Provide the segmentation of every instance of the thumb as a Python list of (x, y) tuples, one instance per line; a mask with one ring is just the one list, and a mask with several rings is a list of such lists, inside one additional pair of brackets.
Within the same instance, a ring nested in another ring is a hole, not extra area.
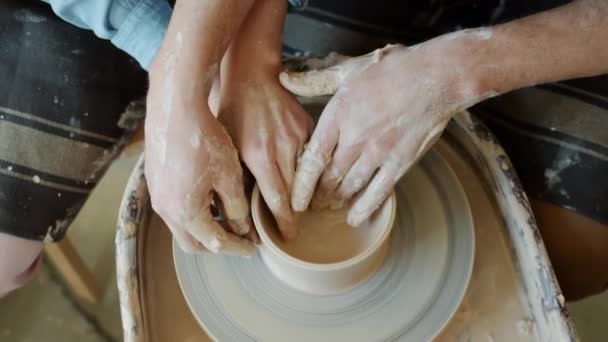
[(356, 57), (349, 57), (338, 55), (315, 62), (312, 59), (307, 66), (318, 67), (322, 68), (302, 72), (284, 71), (279, 75), (279, 81), (286, 89), (299, 96), (310, 97), (335, 94), (340, 86), (349, 78), (360, 73), (369, 67), (379, 62), (395, 45), (389, 45), (383, 48), (375, 50), (367, 54)]
[(332, 95), (337, 91), (343, 80), (342, 70), (338, 67), (332, 67), (327, 69), (304, 71), (306, 72), (297, 72), (285, 71), (280, 73), (279, 78), (280, 83), (288, 90), (297, 96), (312, 97), (326, 95)]

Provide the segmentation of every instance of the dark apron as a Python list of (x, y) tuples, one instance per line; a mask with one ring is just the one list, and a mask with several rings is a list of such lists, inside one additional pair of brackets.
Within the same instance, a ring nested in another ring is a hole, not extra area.
[(59, 240), (80, 209), (91, 191), (138, 121), (135, 115), (121, 117), (129, 103), (145, 94), (146, 74), (136, 63), (109, 42), (96, 38), (92, 32), (83, 30), (64, 22), (53, 14), (49, 5), (39, 1), (5, 0), (0, 3), (0, 232), (34, 240)]

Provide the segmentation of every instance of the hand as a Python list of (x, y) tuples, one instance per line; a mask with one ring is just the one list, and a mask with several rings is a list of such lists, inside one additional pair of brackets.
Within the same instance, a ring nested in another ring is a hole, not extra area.
[[(242, 171), (237, 153), (227, 132), (211, 113), (205, 101), (189, 102), (180, 89), (151, 73), (151, 83), (147, 104), (145, 164), (145, 171), (153, 207), (169, 227), (181, 248), (187, 252), (200, 253), (206, 250), (237, 255), (251, 255), (256, 250), (252, 241), (258, 241), (251, 225), (247, 199), (244, 193)], [(215, 219), (211, 212), (213, 203), (226, 219), (223, 225)]]
[(440, 39), (412, 48), (401, 46), (389, 46), (364, 56), (353, 59), (334, 58), (336, 64), (321, 70), (314, 70), (302, 73), (282, 73), (279, 79), (286, 88), (299, 95), (323, 95), (338, 90), (323, 112), (298, 166), (291, 197), (292, 206), (295, 211), (305, 211), (312, 199), (313, 207), (338, 207), (357, 194), (357, 198), (348, 214), (348, 223), (357, 227), (372, 214), (390, 194), (397, 181), (432, 145), (440, 136), (453, 114), (481, 100), (484, 96), (478, 96), (477, 84), (466, 80), (467, 70), (456, 67), (445, 58), (451, 53), (449, 39)]
[(297, 235), (295, 217), (290, 205), (290, 192), (295, 174), (297, 156), (301, 153), (313, 127), (312, 119), (301, 107), (294, 97), (279, 84), (276, 72), (259, 73), (253, 65), (249, 70), (237, 73), (227, 72), (228, 77), (222, 79), (219, 118), (234, 140), (243, 160), (254, 176), (264, 199), (273, 214), (284, 237), (290, 239)]

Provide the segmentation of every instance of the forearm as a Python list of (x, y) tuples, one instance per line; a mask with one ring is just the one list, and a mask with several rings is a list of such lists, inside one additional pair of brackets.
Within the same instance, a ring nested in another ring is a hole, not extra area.
[(277, 76), (281, 68), (281, 41), (286, 11), (287, 2), (284, 0), (257, 0), (240, 29), (231, 46), (225, 62), (230, 66), (225, 72), (229, 74), (242, 74), (246, 72), (259, 71), (267, 75)]
[(605, 40), (608, 35), (608, 3), (604, 0), (580, 0), (565, 6), (491, 28), (486, 33), (486, 39), (480, 39), (473, 49), (465, 53), (469, 67), (481, 94), (490, 92), (501, 93), (532, 85), (560, 80), (597, 75), (608, 72), (608, 45)]
[(221, 59), (253, 3), (253, 0), (178, 0), (160, 51), (151, 68), (150, 75), (151, 87), (157, 84), (172, 84), (181, 89), (174, 95), (183, 97), (181, 103), (196, 105), (207, 101), (212, 81), (216, 74)]

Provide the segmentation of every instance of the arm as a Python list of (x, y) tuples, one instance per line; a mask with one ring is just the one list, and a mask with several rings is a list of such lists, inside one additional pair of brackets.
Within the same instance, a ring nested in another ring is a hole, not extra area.
[[(253, 0), (240, 1), (236, 0), (225, 1), (213, 0), (200, 1), (190, 0), (182, 0), (177, 2), (173, 16), (160, 52), (150, 69), (150, 77), (151, 85), (160, 85), (168, 82), (180, 88), (181, 94), (172, 88), (173, 94), (192, 103), (208, 99), (213, 81), (219, 73), (219, 64), (227, 49), (236, 35), (239, 27), (253, 4)], [(188, 100), (180, 95), (190, 94)]]
[(70, 1), (60, 0), (43, 0), (51, 5), (55, 13), (64, 20), (81, 28), (92, 30), (99, 38), (111, 40), (114, 45), (129, 54), (140, 63), (146, 71), (159, 49), (171, 16), (171, 9), (166, 0), (74, 0)]
[[(161, 48), (150, 69), (150, 88), (147, 100), (145, 162), (145, 172), (151, 196), (152, 206), (169, 227), (182, 248), (190, 252), (201, 252), (205, 249), (215, 252), (251, 255), (254, 251), (254, 245), (244, 236), (255, 239), (249, 216), (248, 203), (244, 193), (243, 176), (237, 152), (225, 129), (212, 114), (208, 106), (208, 99), (212, 82), (218, 71), (218, 66), (221, 59), (252, 4), (253, 0), (178, 0)], [(213, 217), (211, 211), (212, 202), (220, 210), (227, 226), (223, 227)]]
[(301, 152), (312, 128), (312, 120), (292, 96), (278, 83), (278, 77), (281, 67), (281, 38), (286, 9), (286, 0), (258, 0), (240, 29), (222, 63), (221, 97), (219, 119), (226, 127), (234, 141), (245, 163), (255, 177), (261, 193), (273, 214), (284, 237), (289, 238), (295, 237), (296, 231), (295, 217), (289, 203), (290, 191), (295, 173), (296, 158)]
[[(608, 72), (608, 46), (605, 42), (608, 32), (608, 3), (602, 0), (580, 0), (559, 8), (491, 28), (470, 29), (438, 37), (414, 47), (389, 46), (367, 55), (351, 59), (336, 59), (337, 64), (323, 70), (315, 70), (305, 73), (282, 73), (280, 79), (284, 86), (298, 94), (309, 96), (337, 92), (323, 112), (299, 165), (292, 191), (292, 206), (298, 211), (306, 209), (311, 201), (341, 203), (359, 193), (349, 213), (349, 223), (357, 225), (366, 220), (390, 193), (394, 185), (439, 137), (453, 115), (487, 98), (526, 86), (569, 78), (590, 76)], [(368, 132), (377, 132), (375, 136), (364, 139)], [(373, 120), (368, 113), (374, 113)]]
[(254, 64), (256, 70), (271, 77), (277, 77), (281, 67), (281, 41), (286, 11), (286, 1), (280, 0), (258, 0), (249, 14), (239, 31), (233, 42), (227, 58), (227, 66), (226, 70), (231, 76), (243, 72), (247, 72)]
[(459, 62), (474, 72), (470, 75), (478, 85), (480, 94), (490, 91), (503, 93), (519, 88), (542, 83), (608, 73), (608, 45), (605, 40), (608, 35), (608, 2), (601, 0), (579, 0), (567, 5), (489, 29), (491, 34), (489, 39), (475, 41), (469, 48), (461, 47)]

